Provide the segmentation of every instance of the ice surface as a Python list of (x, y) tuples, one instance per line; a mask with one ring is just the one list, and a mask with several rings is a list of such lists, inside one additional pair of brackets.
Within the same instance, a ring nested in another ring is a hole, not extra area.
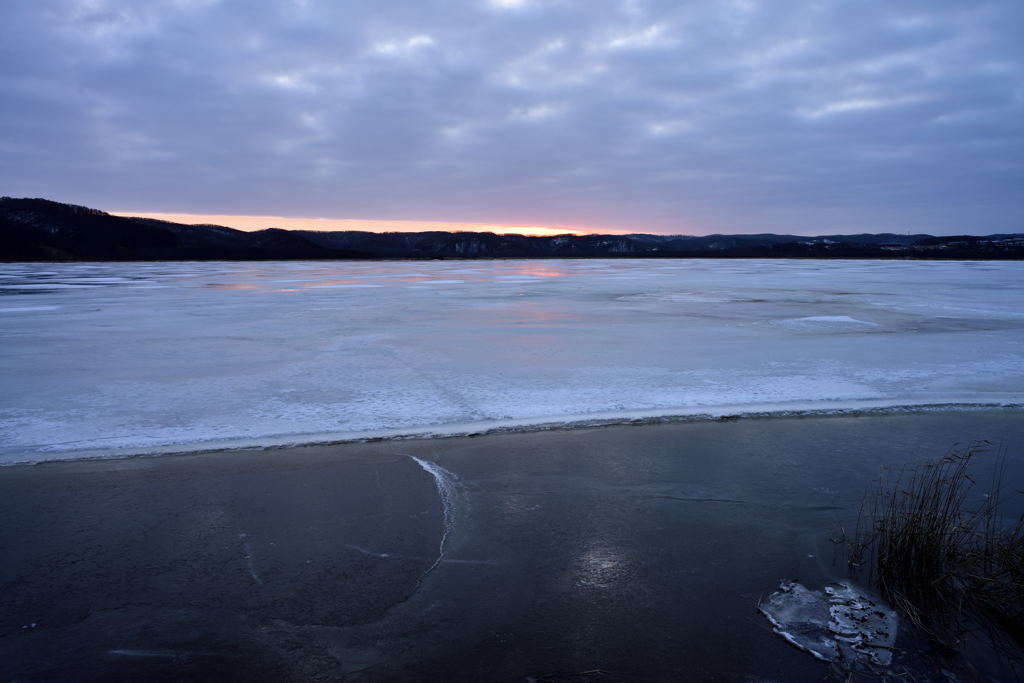
[(778, 590), (760, 605), (760, 609), (773, 625), (773, 630), (789, 642), (821, 660), (840, 663), (849, 668), (860, 668), (867, 664), (887, 666), (891, 663), (898, 627), (898, 618), (894, 612), (847, 583), (842, 582), (827, 586), (821, 591), (812, 591), (793, 581), (783, 581)]
[(1024, 386), (1024, 262), (591, 260), (590, 261), (361, 262), (0, 264), (0, 463), (91, 455), (340, 439), (354, 436), (458, 431), (500, 425), (660, 415), (948, 403), (1021, 403)]

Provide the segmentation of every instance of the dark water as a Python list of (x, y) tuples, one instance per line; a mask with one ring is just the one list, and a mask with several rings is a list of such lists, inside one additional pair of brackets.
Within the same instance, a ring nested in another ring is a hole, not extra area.
[[(520, 434), (117, 461), (66, 463), (0, 469), (0, 570), (0, 677), (9, 680), (331, 680), (548, 681), (635, 680), (818, 681), (833, 675), (828, 666), (784, 642), (757, 611), (757, 602), (789, 577), (814, 588), (847, 575), (828, 538), (853, 523), (863, 496), (879, 475), (939, 457), (956, 445), (988, 438), (995, 446), (976, 463), (979, 482), (1002, 451), (1009, 490), (1024, 489), (1024, 413), (1012, 409), (863, 417), (780, 418)], [(1013, 680), (1015, 666), (977, 643), (945, 666), (961, 680)], [(901, 635), (890, 674), (946, 681), (909, 631)], [(1013, 494), (1007, 514), (1021, 512), (1020, 495)]]

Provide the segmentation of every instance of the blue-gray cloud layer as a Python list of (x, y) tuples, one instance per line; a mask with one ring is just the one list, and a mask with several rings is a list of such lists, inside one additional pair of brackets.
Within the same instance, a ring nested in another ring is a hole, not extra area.
[(40, 195), (112, 209), (504, 222), (677, 232), (1017, 231), (1024, 229), (1024, 5), (1018, 0), (736, 0), (684, 2), (662, 0), (6, 0), (0, 33), (0, 193)]

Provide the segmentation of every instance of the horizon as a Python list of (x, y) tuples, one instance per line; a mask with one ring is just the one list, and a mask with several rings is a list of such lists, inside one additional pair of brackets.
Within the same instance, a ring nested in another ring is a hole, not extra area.
[(102, 208), (41, 197), (13, 197), (3, 194), (2, 199), (52, 202), (56, 204), (100, 211), (108, 215), (125, 218), (144, 218), (184, 225), (226, 227), (245, 232), (253, 232), (270, 229), (318, 232), (367, 232), (376, 234), (438, 232), (458, 233), (463, 232), (540, 237), (563, 236), (614, 236), (647, 235), (666, 237), (750, 237), (766, 235), (818, 238), (863, 235), (916, 235), (937, 237), (1013, 235), (1023, 235), (1024, 231), (1004, 233), (966, 232), (941, 233), (894, 231), (879, 232), (865, 231), (842, 233), (748, 232), (712, 233), (650, 232), (641, 230), (593, 231), (561, 226), (522, 226), (446, 221), (411, 220), (340, 219), (319, 217), (258, 216), (250, 215), (174, 213), (106, 210)]
[(522, 226), (444, 221), (408, 220), (343, 219), (319, 217), (299, 217), (148, 212), (108, 211), (113, 216), (150, 218), (190, 225), (214, 225), (233, 228), (249, 232), (272, 228), (291, 230), (328, 231), (362, 231), (379, 233), (392, 232), (422, 232), (433, 231), (456, 232), (493, 232), (497, 234), (517, 234), (531, 236), (580, 235), (599, 233), (558, 226)]
[[(562, 227), (497, 225), (493, 224), (438, 221), (346, 219), (215, 214), (204, 214), (116, 211), (107, 211), (110, 215), (129, 218), (148, 218), (187, 225), (212, 225), (232, 228), (247, 232), (274, 228), (320, 232), (341, 231), (358, 231), (378, 233), (409, 232), (487, 232), (501, 235), (510, 234), (529, 236), (539, 236), (638, 235), (643, 234), (680, 237), (739, 236), (765, 234), (790, 235), (809, 238), (835, 236), (842, 233), (799, 234), (786, 232), (770, 233), (738, 232), (734, 233), (691, 233), (647, 232), (642, 230), (592, 231)], [(921, 232), (860, 232), (844, 234), (934, 234)], [(982, 236), (1001, 233), (973, 233), (949, 233)]]
[(798, 233), (794, 232), (719, 232), (709, 233), (651, 232), (638, 229), (611, 231), (592, 231), (562, 226), (524, 226), (446, 221), (414, 220), (379, 220), (373, 219), (212, 214), (118, 211), (42, 197), (13, 197), (4, 194), (1, 199), (19, 201), (40, 201), (98, 211), (114, 217), (150, 219), (183, 225), (225, 227), (245, 232), (253, 232), (270, 229), (317, 232), (364, 232), (380, 234), (437, 232), (458, 233), (462, 232), (537, 237), (568, 236), (614, 236), (647, 235), (662, 237), (752, 237), (768, 235), (813, 238), (846, 237), (861, 235), (877, 235), (944, 237), (989, 237), (999, 235), (1024, 235), (1024, 230), (998, 233), (975, 231), (940, 233), (921, 231), (875, 231)]

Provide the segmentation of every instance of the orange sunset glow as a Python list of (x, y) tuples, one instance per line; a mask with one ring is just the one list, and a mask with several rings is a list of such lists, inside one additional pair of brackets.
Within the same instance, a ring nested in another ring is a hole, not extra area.
[(501, 234), (518, 234), (530, 236), (549, 236), (565, 234), (579, 235), (588, 234), (592, 231), (555, 226), (526, 226), (463, 222), (310, 218), (221, 214), (163, 213), (157, 212), (116, 212), (110, 212), (117, 216), (150, 218), (184, 224), (204, 224), (224, 226), (246, 231), (252, 231), (270, 228), (279, 228), (292, 230), (393, 232), (457, 231), (490, 232)]

